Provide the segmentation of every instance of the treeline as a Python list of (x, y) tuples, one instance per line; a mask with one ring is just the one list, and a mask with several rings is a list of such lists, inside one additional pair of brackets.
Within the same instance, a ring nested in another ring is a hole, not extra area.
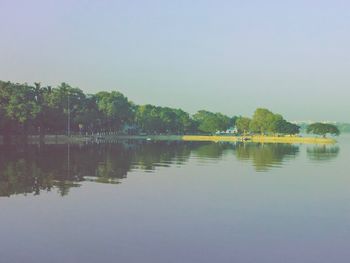
[(268, 134), (298, 134), (300, 127), (287, 121), (281, 115), (273, 113), (266, 109), (257, 109), (252, 118), (232, 116), (201, 110), (192, 116), (188, 113), (180, 109), (150, 105), (136, 105), (118, 91), (106, 92), (99, 92), (95, 94), (86, 94), (81, 90), (64, 83), (56, 87), (42, 86), (38, 82), (33, 85), (22, 84), (0, 81), (0, 133), (4, 135), (29, 134), (66, 134), (68, 129), (73, 133), (120, 132), (131, 134), (145, 133), (150, 134), (196, 134), (201, 133), (210, 134), (220, 131), (236, 128), (238, 133), (243, 134), (251, 133)]

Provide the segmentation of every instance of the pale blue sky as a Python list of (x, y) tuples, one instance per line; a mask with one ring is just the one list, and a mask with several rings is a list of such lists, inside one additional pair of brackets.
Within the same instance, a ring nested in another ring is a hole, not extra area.
[(266, 107), (281, 113), (291, 120), (325, 120), (350, 121), (350, 33), (350, 3), (346, 1), (218, 1), (181, 1), (129, 0), (125, 1), (49, 0), (0, 0), (1, 19), (0, 28), (0, 79), (18, 82), (29, 82), (40, 81), (44, 84), (58, 85), (62, 80), (91, 93), (103, 90), (120, 90), (131, 100), (139, 104), (148, 103), (182, 108), (192, 113), (199, 109), (218, 111), (231, 115), (251, 115), (256, 107)]

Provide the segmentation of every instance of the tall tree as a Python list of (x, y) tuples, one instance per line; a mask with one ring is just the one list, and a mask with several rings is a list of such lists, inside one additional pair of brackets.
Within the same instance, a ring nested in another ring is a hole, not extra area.
[(195, 128), (194, 122), (190, 118), (189, 114), (180, 109), (175, 109), (167, 107), (158, 107), (151, 105), (142, 105), (137, 107), (135, 115), (135, 121), (137, 124), (143, 131), (151, 133), (164, 133), (181, 134), (191, 132), (193, 132)]
[(276, 127), (276, 131), (277, 133), (293, 135), (298, 134), (300, 131), (300, 127), (297, 125), (289, 122), (283, 119), (280, 119), (282, 120), (279, 120), (275, 123)]
[[(52, 93), (49, 99), (49, 104), (52, 109), (52, 113), (55, 117), (56, 120), (55, 125), (55, 130), (62, 132), (66, 132), (70, 124), (70, 126), (72, 131), (79, 131), (79, 120), (78, 116), (83, 112), (84, 108), (86, 97), (82, 90), (72, 87), (66, 83), (63, 83), (57, 87), (53, 89)], [(68, 124), (68, 118), (70, 119)]]
[(224, 131), (228, 129), (230, 125), (230, 118), (227, 116), (220, 113), (214, 113), (207, 111), (203, 110), (199, 110), (194, 116), (193, 114), (193, 119), (197, 122), (198, 128), (199, 131), (207, 133), (213, 133), (219, 131)]
[(100, 92), (96, 94), (97, 101), (97, 105), (100, 112), (103, 113), (104, 121), (103, 125), (107, 126), (109, 130), (117, 130), (121, 128), (124, 123), (128, 123), (132, 120), (133, 116), (132, 104), (128, 100), (122, 93), (114, 91), (110, 92)]
[(12, 124), (10, 125), (17, 125), (24, 134), (26, 134), (30, 125), (37, 116), (41, 109), (41, 105), (38, 104), (35, 99), (35, 88), (26, 84), (22, 84), (2, 83), (0, 89), (0, 102), (4, 121), (7, 118)]
[(262, 108), (258, 108), (254, 113), (252, 120), (250, 124), (250, 129), (251, 131), (263, 134), (267, 132), (271, 131), (271, 125), (274, 121), (275, 117), (276, 118), (272, 112), (267, 109)]
[(238, 131), (240, 134), (244, 134), (249, 131), (250, 127), (251, 119), (247, 117), (238, 117), (236, 121), (236, 127)]

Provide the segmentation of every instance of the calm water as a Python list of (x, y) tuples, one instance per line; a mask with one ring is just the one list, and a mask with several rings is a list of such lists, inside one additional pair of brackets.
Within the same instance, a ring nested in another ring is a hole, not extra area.
[(208, 262), (297, 263), (350, 262), (350, 136), (342, 136), (336, 146), (317, 146), (270, 144), (257, 144), (153, 142), (122, 142), (117, 144), (76, 146), (58, 145), (54, 146), (0, 147), (0, 263), (42, 262), (123, 262), (158, 262), (165, 263)]

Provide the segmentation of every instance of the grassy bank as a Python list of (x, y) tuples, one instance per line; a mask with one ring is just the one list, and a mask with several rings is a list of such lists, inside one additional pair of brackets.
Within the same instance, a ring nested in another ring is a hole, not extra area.
[(243, 137), (233, 136), (183, 136), (182, 139), (186, 141), (231, 141), (235, 142), (240, 141), (249, 141), (259, 143), (275, 143), (308, 144), (332, 144), (336, 143), (336, 140), (329, 138), (306, 137), (288, 137), (266, 136), (247, 136)]
[[(191, 135), (177, 136), (179, 135), (154, 135), (152, 136), (117, 136), (117, 138), (122, 139), (142, 139), (147, 140), (145, 139), (156, 140), (170, 140), (193, 141), (212, 141), (216, 142), (219, 141), (234, 142), (247, 141), (259, 143), (279, 143), (302, 144), (332, 144), (336, 143), (336, 140), (331, 138), (307, 137), (297, 137), (287, 136), (283, 137), (271, 136), (220, 136), (212, 135), (214, 136)], [(108, 141), (108, 136), (106, 138)]]

